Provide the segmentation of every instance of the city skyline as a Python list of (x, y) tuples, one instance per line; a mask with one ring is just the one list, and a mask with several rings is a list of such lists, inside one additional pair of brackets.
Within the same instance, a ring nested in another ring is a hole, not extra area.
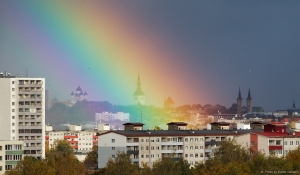
[(13, 75), (25, 75), (27, 69), (29, 77), (42, 77), (46, 79), (46, 89), (50, 89), (52, 98), (56, 97), (60, 100), (68, 100), (73, 89), (80, 85), (88, 94), (88, 99), (95, 101), (108, 101), (113, 104), (128, 105), (133, 104), (133, 94), (136, 88), (136, 79), (139, 71), (141, 80), (141, 86), (146, 98), (146, 105), (163, 106), (164, 99), (170, 96), (174, 101), (176, 106), (187, 104), (219, 104), (228, 107), (235, 103), (240, 86), (244, 106), (249, 86), (253, 100), (253, 106), (262, 106), (267, 111), (291, 108), (294, 101), (300, 104), (299, 81), (297, 81), (299, 58), (299, 36), (300, 22), (296, 19), (300, 14), (300, 2), (294, 1), (228, 1), (224, 2), (220, 1), (174, 1), (170, 2), (152, 1), (147, 2), (130, 0), (125, 2), (113, 1), (90, 2), (82, 1), (67, 1), (35, 2), (31, 3), (22, 1), (0, 2), (0, 57), (1, 61), (0, 70), (9, 72)]

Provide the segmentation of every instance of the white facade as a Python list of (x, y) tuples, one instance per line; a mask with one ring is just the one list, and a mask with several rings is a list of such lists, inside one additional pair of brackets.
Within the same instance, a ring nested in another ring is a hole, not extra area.
[(96, 113), (95, 116), (95, 122), (98, 123), (105, 121), (110, 121), (119, 120), (125, 122), (131, 121), (130, 120), (130, 114), (128, 113), (119, 112), (115, 113), (103, 112), (101, 113)]
[(15, 77), (5, 76), (1, 75), (0, 78), (0, 117), (1, 121), (0, 126), (0, 140), (24, 140), (24, 154), (30, 156), (41, 157), (45, 157), (45, 136), (44, 132), (45, 128), (45, 78), (33, 78)]
[(250, 122), (249, 124), (241, 123), (237, 123), (237, 129), (250, 129)]
[[(132, 163), (136, 164), (142, 167), (142, 163), (146, 163), (150, 167), (152, 167), (153, 163), (158, 160), (166, 157), (173, 156), (174, 159), (177, 160), (181, 158), (188, 161), (192, 168), (196, 164), (204, 162), (212, 157), (214, 149), (216, 149), (219, 142), (228, 139), (233, 139), (233, 135), (223, 134), (218, 135), (214, 134), (211, 135), (207, 134), (198, 134), (192, 132), (188, 133), (186, 131), (180, 130), (175, 131), (168, 136), (169, 131), (142, 131), (139, 130), (130, 132), (135, 132), (134, 136), (127, 135), (128, 132), (118, 131), (113, 131), (99, 135), (98, 138), (98, 168), (102, 168), (105, 167), (107, 161), (111, 158), (116, 158), (118, 151), (124, 152), (130, 155)], [(154, 132), (165, 132), (165, 134), (160, 134), (158, 135)], [(181, 133), (185, 133), (184, 135)]]

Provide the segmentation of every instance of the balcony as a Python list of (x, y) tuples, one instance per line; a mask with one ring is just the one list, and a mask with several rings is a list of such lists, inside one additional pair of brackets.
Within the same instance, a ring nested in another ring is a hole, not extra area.
[(139, 150), (127, 150), (127, 154), (139, 154)]

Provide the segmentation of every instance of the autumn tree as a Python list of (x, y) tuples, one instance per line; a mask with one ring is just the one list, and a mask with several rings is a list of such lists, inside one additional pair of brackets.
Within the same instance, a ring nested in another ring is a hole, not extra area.
[(45, 159), (38, 159), (31, 156), (27, 156), (17, 164), (16, 168), (10, 171), (5, 172), (8, 175), (31, 175), (35, 174), (48, 175), (84, 175), (85, 171), (84, 164), (77, 159), (74, 153), (72, 148), (67, 141), (63, 140), (57, 140), (53, 143), (56, 147), (47, 152)]
[(105, 175), (126, 175), (133, 175), (138, 174), (138, 169), (139, 169), (138, 165), (136, 165), (132, 164), (131, 160), (128, 154), (127, 154), (123, 152), (118, 152), (115, 159), (111, 158), (110, 158), (106, 164), (105, 171)]
[(89, 152), (86, 157), (84, 161), (85, 166), (88, 167), (93, 167), (97, 166), (98, 162), (98, 147), (99, 146), (95, 145), (92, 147), (92, 151)]

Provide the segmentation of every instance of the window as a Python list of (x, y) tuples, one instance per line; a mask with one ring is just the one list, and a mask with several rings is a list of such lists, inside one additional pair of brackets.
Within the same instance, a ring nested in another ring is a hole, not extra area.
[(115, 147), (112, 147), (112, 150), (115, 150)]
[(154, 142), (154, 139), (151, 139), (151, 142)]
[(12, 123), (12, 126), (15, 126), (15, 123)]
[(290, 141), (290, 145), (293, 145), (293, 141)]
[(203, 146), (200, 146), (200, 149), (203, 149)]
[(155, 148), (158, 150), (161, 148), (158, 146)]
[(12, 81), (12, 84), (14, 84), (14, 81)]
[(188, 156), (188, 154), (185, 154), (185, 158), (189, 157)]
[(15, 102), (12, 102), (13, 107), (15, 104)]
[(115, 143), (115, 139), (111, 139), (112, 143)]
[(203, 153), (200, 153), (200, 157), (203, 157)]
[(112, 158), (115, 158), (115, 155), (112, 155)]
[(2, 171), (2, 166), (0, 166), (0, 171)]
[(15, 130), (12, 130), (12, 133), (15, 133)]
[(193, 165), (193, 161), (190, 161), (190, 165)]
[(284, 145), (287, 145), (287, 141), (284, 141)]
[(157, 137), (156, 142), (160, 142), (160, 139), (158, 138)]
[(2, 146), (0, 146), (0, 152), (2, 150)]
[(190, 146), (190, 150), (193, 150), (193, 146)]
[(144, 142), (144, 139), (141, 139), (141, 142)]
[(185, 146), (185, 150), (188, 150), (188, 146)]
[(149, 148), (150, 147), (146, 146), (146, 150), (149, 150)]
[(193, 154), (190, 154), (190, 157), (193, 157)]
[(193, 138), (190, 138), (190, 142), (193, 142)]
[(154, 145), (152, 148), (151, 146), (151, 150), (154, 150)]
[(15, 119), (15, 116), (12, 116), (12, 119)]
[(185, 138), (185, 142), (188, 142), (188, 138)]
[(198, 142), (198, 138), (195, 138), (195, 142)]
[(254, 146), (255, 145), (254, 141), (251, 141), (251, 146)]
[(146, 158), (149, 158), (149, 155), (146, 155)]
[(144, 158), (144, 155), (141, 155), (141, 158)]
[(15, 109), (12, 109), (12, 112), (15, 112)]
[(161, 157), (160, 156), (160, 154), (157, 154), (157, 158)]
[(15, 88), (12, 88), (12, 91), (15, 91)]
[(203, 141), (203, 138), (200, 138), (200, 141)]
[(143, 150), (144, 150), (144, 147), (142, 145), (140, 149)]
[(195, 146), (195, 149), (198, 149), (198, 146)]
[(195, 157), (198, 158), (198, 153), (195, 153)]
[(12, 95), (13, 100), (15, 97), (15, 95)]
[(2, 161), (2, 156), (0, 156), (0, 161)]
[(296, 145), (299, 145), (299, 141), (296, 141)]

